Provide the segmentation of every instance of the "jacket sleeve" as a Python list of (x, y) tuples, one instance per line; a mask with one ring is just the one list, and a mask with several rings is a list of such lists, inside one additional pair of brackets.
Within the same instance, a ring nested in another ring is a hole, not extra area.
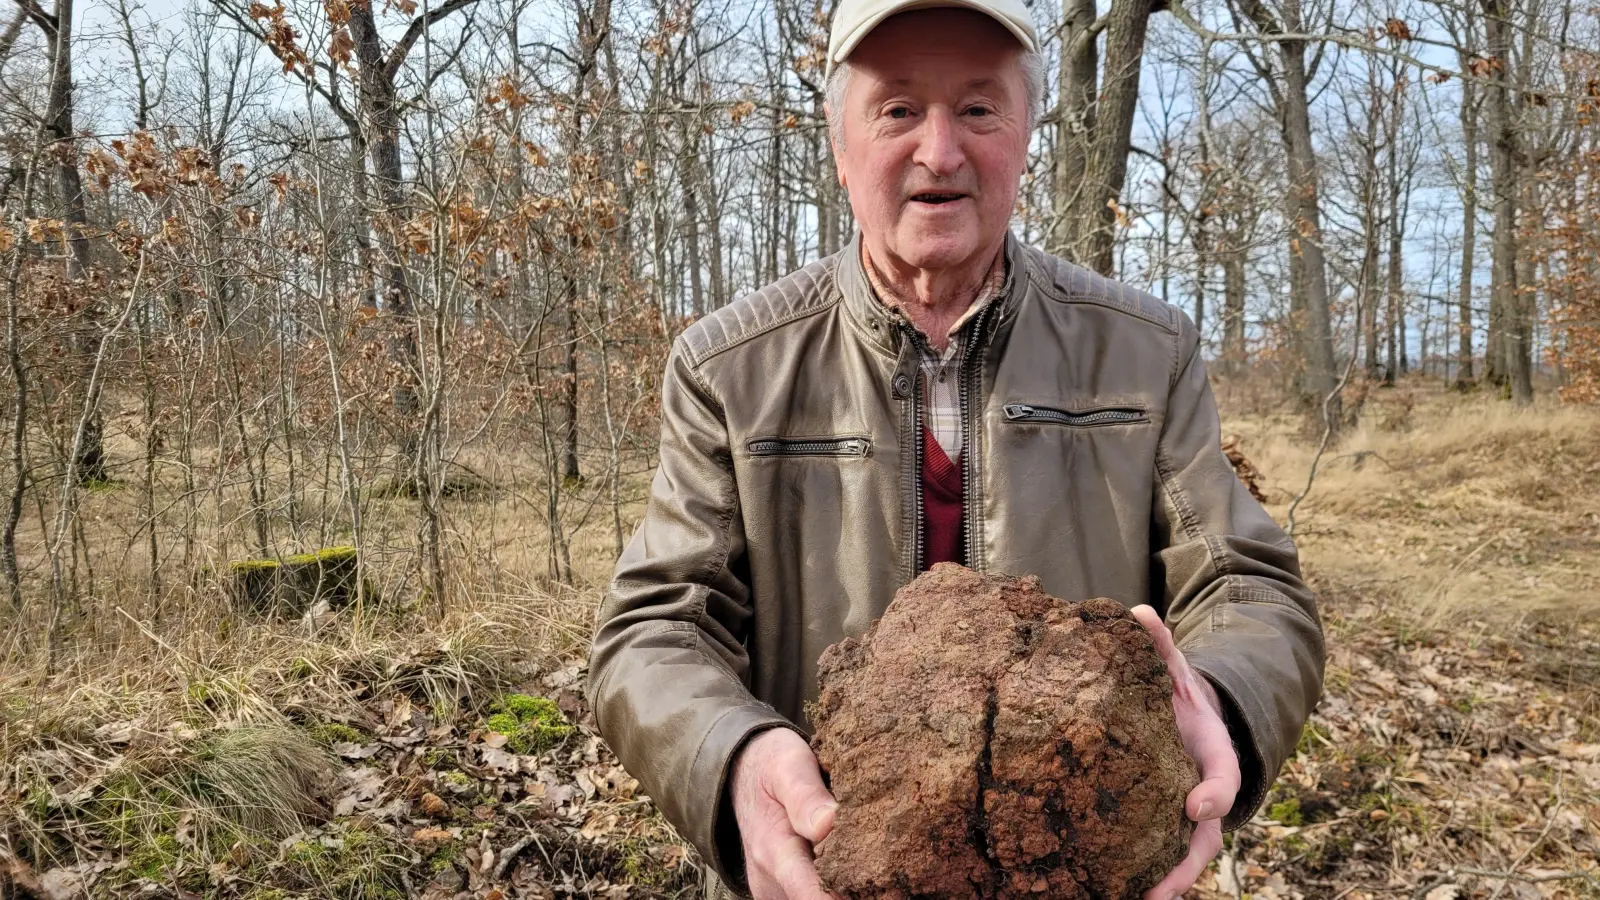
[(745, 548), (723, 409), (686, 358), (681, 341), (671, 353), (663, 382), (659, 460), (645, 516), (620, 560), (602, 609), (591, 652), (587, 687), (599, 730), (626, 769), (638, 779), (672, 825), (699, 851), (726, 884), (743, 887), (743, 861), (737, 826), (723, 797), (734, 755), (751, 736), (770, 727), (793, 727), (771, 707), (756, 700), (748, 689), (748, 657), (742, 641), (751, 616), (748, 588), (733, 571)]
[(1156, 460), (1158, 484), (1154, 506), (1154, 578), (1162, 585), (1165, 619), (1190, 664), (1216, 687), (1241, 763), (1243, 783), (1238, 799), (1223, 821), (1226, 828), (1236, 828), (1255, 814), (1284, 761), (1293, 755), (1303, 727), (1321, 695), (1324, 660), (1323, 636), (1313, 594), (1302, 580), (1297, 553), (1290, 540), (1240, 482), (1220, 447), (1220, 423), (1193, 324), (1181, 312), (1176, 364)]

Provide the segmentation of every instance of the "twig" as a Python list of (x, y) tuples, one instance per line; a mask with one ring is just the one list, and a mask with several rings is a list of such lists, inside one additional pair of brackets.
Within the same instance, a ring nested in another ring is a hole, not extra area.
[[(1474, 869), (1451, 869), (1448, 874), (1460, 874), (1491, 878), (1504, 879), (1500, 889), (1504, 889), (1505, 884), (1513, 880), (1532, 883), (1582, 879), (1589, 879), (1593, 877), (1588, 872), (1578, 871), (1531, 875), (1514, 872), (1508, 872)], [(1497, 890), (1495, 896), (1501, 891)]]
[[(1321, 405), (1324, 429), (1320, 444), (1309, 470), (1305, 487), (1301, 493), (1295, 497), (1288, 510), (1286, 532), (1287, 536), (1292, 539), (1295, 535), (1297, 509), (1312, 489), (1320, 462), (1327, 449), (1335, 429), (1335, 424), (1330, 415), (1329, 407), (1333, 400), (1341, 395), (1350, 378), (1356, 363), (1357, 354), (1353, 353), (1340, 380), (1324, 398)], [(1360, 314), (1365, 297), (1360, 297), (1356, 307), (1357, 315)], [(1362, 294), (1366, 293), (1363, 287)]]
[(1563, 771), (1558, 776), (1554, 787), (1556, 798), (1543, 830), (1510, 867), (1510, 871), (1499, 876), (1503, 879), (1498, 887), (1491, 895), (1489, 900), (1497, 900), (1513, 878), (1532, 880), (1538, 876), (1525, 877), (1516, 874), (1516, 871), (1544, 841), (1549, 834), (1564, 803), (1561, 790), (1565, 775)]
[(492, 876), (493, 880), (498, 881), (504, 878), (511, 864), (526, 847), (533, 843), (535, 839), (532, 831), (502, 851)]

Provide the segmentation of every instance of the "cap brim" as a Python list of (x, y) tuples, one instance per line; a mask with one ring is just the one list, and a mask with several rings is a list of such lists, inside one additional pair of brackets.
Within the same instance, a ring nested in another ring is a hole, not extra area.
[(965, 9), (981, 13), (1005, 27), (1023, 46), (1027, 52), (1036, 52), (1035, 38), (1027, 28), (979, 2), (969, 2), (965, 0), (904, 0), (906, 2), (894, 4), (866, 19), (841, 39), (837, 47), (831, 49), (827, 62), (826, 70), (830, 73), (834, 65), (845, 60), (868, 34), (885, 20), (900, 13), (919, 10), (945, 8)]

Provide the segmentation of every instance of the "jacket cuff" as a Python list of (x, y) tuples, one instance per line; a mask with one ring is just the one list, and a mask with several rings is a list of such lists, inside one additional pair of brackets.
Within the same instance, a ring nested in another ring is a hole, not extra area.
[(1223, 708), (1223, 719), (1237, 754), (1241, 775), (1241, 787), (1233, 806), (1223, 818), (1223, 831), (1234, 831), (1252, 818), (1262, 804), (1282, 762), (1274, 756), (1275, 749), (1262, 742), (1273, 733), (1271, 721), (1266, 715), (1259, 690), (1248, 677), (1217, 657), (1207, 655), (1202, 651), (1186, 651), (1185, 656), (1191, 667), (1202, 675), (1215, 688)]
[[(717, 720), (705, 738), (692, 765), (687, 814), (697, 833), (688, 836), (724, 885), (740, 895), (748, 895), (742, 843), (731, 801), (732, 768), (738, 753), (752, 737), (770, 728), (795, 726), (771, 708), (764, 705), (745, 705), (731, 708)], [(700, 790), (702, 785), (713, 789)]]

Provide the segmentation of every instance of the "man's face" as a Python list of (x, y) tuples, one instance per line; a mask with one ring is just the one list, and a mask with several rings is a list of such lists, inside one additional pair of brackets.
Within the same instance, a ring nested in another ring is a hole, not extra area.
[(873, 259), (920, 269), (948, 269), (995, 253), (1006, 232), (1026, 160), (1029, 135), (1025, 79), (1019, 62), (1020, 44), (1002, 26), (980, 13), (953, 8), (901, 13), (876, 27), (851, 54), (841, 119), (843, 145), (834, 147), (838, 173)]

